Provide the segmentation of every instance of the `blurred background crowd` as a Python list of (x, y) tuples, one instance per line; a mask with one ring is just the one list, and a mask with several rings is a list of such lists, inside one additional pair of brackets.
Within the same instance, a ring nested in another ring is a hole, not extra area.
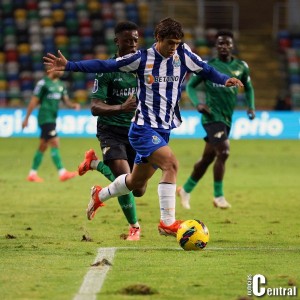
[[(119, 20), (131, 20), (140, 26), (140, 48), (149, 47), (154, 43), (153, 30), (159, 20), (168, 16), (174, 18), (182, 23), (185, 30), (184, 40), (204, 61), (214, 56), (214, 36), (219, 29), (229, 29), (233, 31), (238, 46), (234, 53), (249, 64), (256, 95), (256, 109), (277, 110), (296, 110), (300, 108), (300, 0), (277, 0), (251, 1), (239, 0), (235, 1), (181, 0), (46, 0), (39, 1), (29, 0), (0, 0), (0, 107), (22, 107), (28, 104), (35, 84), (44, 74), (43, 56), (48, 52), (56, 53), (59, 48), (69, 60), (76, 60), (96, 58), (106, 59), (112, 56), (116, 50), (114, 42), (114, 27)], [(72, 98), (83, 105), (88, 105), (95, 74), (67, 73), (63, 77)], [(190, 108), (190, 103), (183, 90), (182, 107)], [(243, 92), (242, 90), (239, 105), (243, 106)]]

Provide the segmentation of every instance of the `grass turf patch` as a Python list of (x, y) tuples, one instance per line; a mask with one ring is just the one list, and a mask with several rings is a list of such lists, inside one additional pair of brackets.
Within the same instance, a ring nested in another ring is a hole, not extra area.
[[(33, 183), (25, 181), (37, 143), (37, 139), (0, 139), (1, 149), (0, 155), (2, 170), (0, 177), (0, 248), (1, 252), (0, 293), (4, 299), (72, 299), (79, 289), (85, 275), (91, 267), (98, 249), (102, 247), (117, 247), (115, 258), (98, 298), (121, 299), (239, 299), (247, 296), (247, 275), (260, 273), (266, 276), (269, 287), (286, 287), (299, 284), (299, 247), (300, 235), (298, 178), (300, 166), (298, 141), (231, 141), (231, 153), (227, 163), (224, 185), (226, 199), (232, 204), (231, 210), (220, 210), (213, 207), (212, 167), (207, 172), (192, 194), (190, 210), (183, 210), (177, 202), (177, 217), (184, 220), (194, 218), (202, 220), (210, 230), (210, 240), (206, 250), (198, 252), (186, 252), (181, 250), (174, 238), (160, 236), (157, 231), (159, 212), (157, 187), (160, 177), (159, 170), (149, 182), (147, 192), (143, 197), (136, 199), (139, 219), (142, 229), (142, 239), (138, 242), (127, 242), (121, 237), (129, 231), (126, 221), (116, 200), (110, 200), (105, 207), (100, 209), (93, 221), (88, 221), (85, 214), (90, 188), (94, 184), (107, 185), (108, 181), (95, 171), (66, 182), (60, 182), (49, 152), (45, 156), (38, 174), (45, 179), (45, 183)], [(204, 142), (200, 140), (172, 140), (170, 144), (179, 161), (178, 185), (182, 185), (191, 172), (193, 165), (201, 155)], [(98, 141), (92, 139), (61, 139), (61, 153), (65, 168), (75, 171), (87, 149), (94, 148), (99, 155)], [(127, 288), (144, 286), (157, 293), (150, 295), (129, 295), (120, 292)]]

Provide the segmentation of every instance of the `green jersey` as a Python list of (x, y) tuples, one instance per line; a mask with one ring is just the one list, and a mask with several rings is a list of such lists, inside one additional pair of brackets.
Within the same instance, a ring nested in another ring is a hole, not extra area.
[[(96, 79), (95, 77), (92, 99), (99, 100), (103, 100), (105, 104), (110, 105), (119, 105), (125, 102), (130, 95), (132, 94), (136, 95), (137, 91), (137, 82), (136, 77), (133, 73), (113, 72), (111, 73), (102, 73), (96, 74)], [(131, 121), (134, 115), (134, 112), (128, 112), (115, 115), (107, 116), (98, 116), (97, 122), (104, 125), (109, 125), (126, 127), (130, 127)]]
[[(196, 87), (202, 82), (204, 82), (206, 105), (210, 108), (211, 114), (202, 114), (202, 124), (205, 124), (215, 122), (222, 122), (231, 127), (233, 111), (236, 104), (237, 96), (239, 91), (237, 87), (227, 87), (212, 82), (201, 77), (201, 74), (192, 76), (187, 85), (187, 93), (193, 104), (196, 106), (200, 103), (196, 91)], [(254, 92), (249, 73), (249, 67), (244, 61), (234, 58), (229, 62), (224, 62), (217, 58), (214, 58), (207, 63), (212, 66), (220, 72), (229, 75), (227, 76), (238, 78), (243, 83), (247, 102), (249, 108), (254, 109)]]
[(58, 114), (60, 99), (61, 101), (66, 94), (67, 96), (67, 91), (62, 81), (58, 79), (54, 81), (47, 77), (45, 77), (39, 81), (34, 88), (33, 95), (39, 98), (40, 104), (38, 115), (38, 124), (41, 125), (48, 123), (56, 123), (57, 114)]

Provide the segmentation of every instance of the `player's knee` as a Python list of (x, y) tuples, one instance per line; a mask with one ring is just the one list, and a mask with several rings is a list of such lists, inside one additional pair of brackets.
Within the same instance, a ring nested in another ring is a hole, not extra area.
[(134, 196), (137, 197), (141, 197), (145, 194), (146, 188), (146, 186), (145, 186), (142, 188), (136, 189), (132, 191)]
[(39, 151), (43, 153), (47, 150), (48, 146), (47, 144), (41, 144), (39, 147)]
[(134, 196), (140, 197), (137, 195), (141, 195), (141, 196), (145, 193), (146, 187), (146, 183), (144, 178), (138, 179), (140, 178), (131, 179), (130, 177), (130, 180), (126, 180), (126, 184), (129, 189), (133, 191)]
[(175, 174), (177, 174), (178, 170), (178, 161), (175, 159), (174, 159), (164, 162), (161, 168), (163, 171)]
[(225, 149), (218, 154), (219, 159), (224, 160), (222, 161), (226, 161), (228, 159), (230, 152), (230, 150), (229, 149)]

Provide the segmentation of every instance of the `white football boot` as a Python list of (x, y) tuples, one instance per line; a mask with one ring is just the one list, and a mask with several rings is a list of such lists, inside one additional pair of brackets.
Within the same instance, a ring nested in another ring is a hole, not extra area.
[(183, 189), (184, 188), (180, 186), (178, 187), (176, 192), (178, 196), (179, 196), (181, 200), (181, 204), (183, 208), (188, 209), (192, 208), (190, 206), (190, 193), (188, 193)]
[(227, 202), (224, 196), (219, 196), (221, 197), (214, 197), (213, 203), (215, 207), (218, 207), (222, 209), (226, 209), (231, 207), (230, 203)]

